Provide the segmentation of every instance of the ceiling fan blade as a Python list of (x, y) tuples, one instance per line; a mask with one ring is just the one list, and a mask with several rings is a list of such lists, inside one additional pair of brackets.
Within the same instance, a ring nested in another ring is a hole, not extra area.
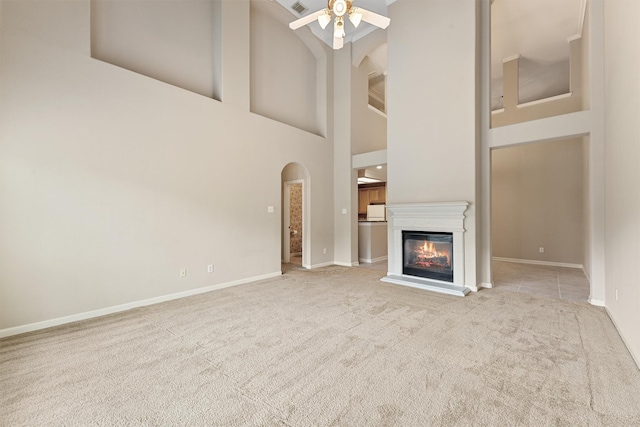
[(362, 14), (362, 20), (383, 29), (385, 29), (389, 26), (390, 22), (390, 18), (386, 17), (370, 11), (364, 9), (358, 8), (351, 8), (356, 10), (353, 11)]
[(315, 12), (298, 19), (290, 23), (289, 26), (292, 30), (295, 30), (316, 20), (320, 16), (326, 13), (324, 8), (320, 10)]
[(333, 42), (333, 49), (336, 50), (340, 49), (343, 47), (344, 43), (344, 39), (341, 37), (334, 37)]

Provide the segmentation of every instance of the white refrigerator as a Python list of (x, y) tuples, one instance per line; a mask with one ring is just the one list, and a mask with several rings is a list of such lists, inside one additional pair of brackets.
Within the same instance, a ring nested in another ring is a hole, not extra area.
[(367, 205), (367, 216), (366, 221), (386, 221), (386, 206), (381, 204), (379, 205)]

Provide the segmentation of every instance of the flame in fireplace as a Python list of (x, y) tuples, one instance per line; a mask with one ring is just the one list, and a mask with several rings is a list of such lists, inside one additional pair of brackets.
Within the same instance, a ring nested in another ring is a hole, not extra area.
[(438, 251), (437, 245), (432, 242), (425, 240), (422, 246), (416, 244), (415, 252), (416, 258), (415, 265), (426, 267), (449, 267), (451, 264), (450, 259), (450, 255), (448, 251)]

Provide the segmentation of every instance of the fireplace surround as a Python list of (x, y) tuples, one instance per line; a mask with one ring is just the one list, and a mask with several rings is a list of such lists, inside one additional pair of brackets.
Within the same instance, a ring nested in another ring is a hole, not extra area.
[[(407, 204), (391, 204), (387, 206), (388, 216), (388, 239), (389, 271), (382, 281), (454, 295), (463, 296), (471, 291), (465, 285), (464, 238), (464, 213), (468, 206), (468, 202), (435, 202), (433, 203)], [(408, 239), (411, 255), (406, 259), (404, 254)], [(421, 241), (424, 247), (418, 247)], [(432, 270), (425, 274), (425, 270)]]

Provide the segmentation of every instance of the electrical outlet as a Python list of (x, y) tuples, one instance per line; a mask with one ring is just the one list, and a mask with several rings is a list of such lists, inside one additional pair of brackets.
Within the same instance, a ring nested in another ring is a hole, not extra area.
[(347, 214), (347, 209), (345, 208), (342, 209), (342, 214)]
[(618, 301), (618, 290), (616, 287), (615, 292), (615, 300)]
[(180, 278), (186, 278), (187, 274), (187, 270), (186, 268), (182, 268), (181, 270), (180, 268)]
[(539, 253), (544, 253), (544, 247), (539, 247)]
[(324, 254), (327, 254), (327, 248), (324, 248), (323, 251)]
[(214, 272), (214, 268), (213, 264), (209, 264), (207, 267), (207, 271), (208, 273), (212, 273)]

